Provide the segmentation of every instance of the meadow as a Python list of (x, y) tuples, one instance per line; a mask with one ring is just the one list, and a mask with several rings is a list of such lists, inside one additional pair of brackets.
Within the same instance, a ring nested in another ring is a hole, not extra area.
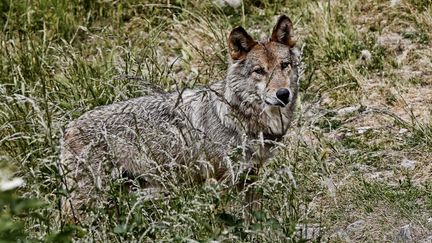
[[(339, 0), (316, 1), (284, 0), (245, 0), (235, 7), (217, 1), (183, 0), (0, 0), (0, 242), (66, 242), (70, 241), (125, 242), (337, 242), (432, 242), (432, 0)], [(147, 94), (152, 86), (168, 92), (178, 87), (198, 87), (224, 78), (228, 60), (226, 41), (231, 29), (241, 24), (256, 39), (267, 37), (279, 14), (287, 14), (294, 21), (294, 29), (303, 57), (304, 72), (301, 79), (301, 92), (295, 121), (278, 149), (275, 157), (266, 164), (254, 184), (260, 194), (259, 207), (249, 219), (243, 202), (244, 192), (216, 184), (188, 185), (171, 185), (164, 198), (152, 198), (125, 192), (119, 183), (113, 182), (109, 196), (115, 207), (88, 209), (89, 220), (81, 225), (66, 219), (59, 202), (68, 192), (61, 188), (62, 177), (58, 171), (60, 139), (67, 123), (98, 106)]]

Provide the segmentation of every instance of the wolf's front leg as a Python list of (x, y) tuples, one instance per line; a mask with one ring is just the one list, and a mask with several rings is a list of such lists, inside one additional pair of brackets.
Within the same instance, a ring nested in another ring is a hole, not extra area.
[(249, 161), (250, 168), (244, 176), (243, 185), (245, 193), (245, 199), (247, 216), (246, 217), (249, 222), (253, 219), (253, 213), (261, 209), (262, 205), (261, 202), (262, 196), (262, 192), (259, 181), (259, 174), (260, 170), (263, 166), (269, 159), (272, 155), (271, 151), (273, 147), (273, 143), (269, 143), (264, 141), (264, 139), (256, 140), (257, 144), (251, 148), (254, 148), (252, 153), (250, 154)]

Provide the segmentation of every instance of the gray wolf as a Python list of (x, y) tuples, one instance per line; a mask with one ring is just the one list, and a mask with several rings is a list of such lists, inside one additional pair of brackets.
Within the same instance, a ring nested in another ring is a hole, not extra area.
[(274, 27), (271, 35), (268, 39), (256, 41), (241, 27), (234, 28), (228, 38), (229, 66), (225, 79), (208, 86), (195, 89), (186, 89), (170, 93), (155, 92), (145, 96), (99, 107), (84, 114), (69, 124), (65, 130), (61, 145), (61, 169), (66, 179), (64, 185), (71, 194), (64, 203), (64, 207), (77, 214), (87, 206), (94, 204), (107, 189), (110, 181), (125, 175), (140, 179), (146, 187), (192, 182), (196, 183), (210, 179), (231, 185), (239, 183), (239, 170), (256, 174), (260, 166), (270, 155), (270, 150), (273, 141), (280, 140), (286, 133), (292, 119), (298, 94), (299, 66), (299, 51), (296, 49), (292, 21), (286, 16), (281, 16)]

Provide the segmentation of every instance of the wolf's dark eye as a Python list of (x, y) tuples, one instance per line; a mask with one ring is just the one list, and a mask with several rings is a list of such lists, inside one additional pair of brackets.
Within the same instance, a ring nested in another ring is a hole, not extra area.
[(283, 61), (282, 63), (281, 61), (281, 68), (284, 69), (291, 65), (291, 63), (287, 61)]
[(253, 70), (253, 72), (258, 74), (263, 75), (265, 74), (265, 72), (264, 68), (257, 66), (259, 67), (255, 67)]

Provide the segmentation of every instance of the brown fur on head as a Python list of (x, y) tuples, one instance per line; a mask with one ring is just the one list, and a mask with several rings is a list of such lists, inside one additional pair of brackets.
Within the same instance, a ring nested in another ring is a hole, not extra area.
[(228, 41), (229, 52), (231, 59), (231, 64), (229, 68), (226, 83), (225, 97), (232, 106), (236, 107), (236, 111), (247, 123), (248, 131), (254, 131), (259, 130), (269, 137), (280, 137), (284, 135), (291, 120), (298, 92), (298, 69), (297, 69), (299, 54), (295, 47), (296, 42), (293, 35), (293, 25), (291, 21), (287, 16), (283, 15), (278, 20), (269, 39), (265, 41), (255, 41), (242, 27), (238, 27), (232, 30), (229, 36)]

